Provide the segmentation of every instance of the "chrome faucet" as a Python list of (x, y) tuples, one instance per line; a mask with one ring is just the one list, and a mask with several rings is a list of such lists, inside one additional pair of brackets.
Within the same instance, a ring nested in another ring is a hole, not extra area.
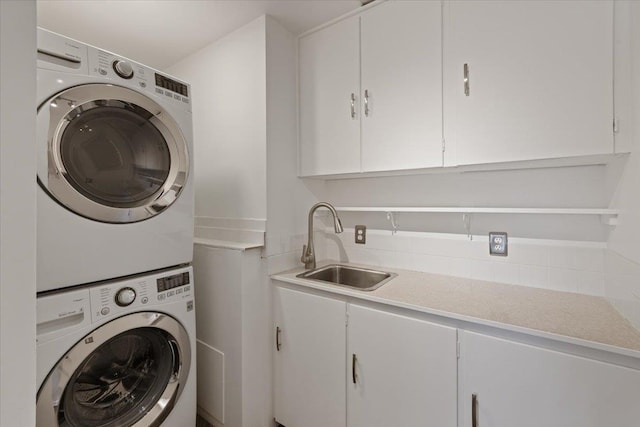
[(335, 209), (331, 204), (324, 202), (319, 202), (311, 207), (308, 217), (308, 241), (306, 245), (303, 245), (303, 252), (300, 260), (305, 264), (305, 269), (316, 269), (316, 262), (313, 241), (313, 218), (316, 210), (321, 207), (326, 207), (333, 215), (335, 233), (343, 233), (343, 227)]

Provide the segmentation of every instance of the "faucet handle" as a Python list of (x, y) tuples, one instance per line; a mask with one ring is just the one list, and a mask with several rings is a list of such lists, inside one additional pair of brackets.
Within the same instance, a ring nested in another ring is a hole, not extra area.
[(308, 245), (304, 244), (301, 258), (301, 262), (305, 263), (306, 265), (307, 259), (307, 253), (306, 255), (307, 250), (307, 246)]

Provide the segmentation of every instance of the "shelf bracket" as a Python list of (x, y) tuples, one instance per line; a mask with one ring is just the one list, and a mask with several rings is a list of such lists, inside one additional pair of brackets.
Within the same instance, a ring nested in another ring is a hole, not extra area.
[(601, 214), (600, 216), (602, 224), (610, 226), (614, 226), (618, 225), (618, 214)]
[(472, 241), (473, 237), (471, 233), (471, 214), (467, 213), (463, 213), (462, 218), (464, 229), (466, 233), (469, 240)]
[(387, 213), (386, 211), (387, 218), (391, 223), (392, 231), (392, 235), (395, 235), (398, 229), (397, 214), (397, 213), (392, 212), (388, 211)]

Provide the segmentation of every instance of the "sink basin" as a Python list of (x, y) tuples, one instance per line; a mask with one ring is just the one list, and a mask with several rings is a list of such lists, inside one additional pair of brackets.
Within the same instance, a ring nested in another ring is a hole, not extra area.
[(371, 291), (378, 288), (396, 276), (397, 274), (336, 264), (332, 264), (298, 274), (296, 277), (320, 281), (342, 286), (354, 288), (365, 291)]

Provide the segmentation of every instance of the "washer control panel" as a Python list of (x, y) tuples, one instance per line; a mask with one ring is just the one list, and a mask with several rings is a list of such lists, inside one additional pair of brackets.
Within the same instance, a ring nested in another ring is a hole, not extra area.
[(117, 291), (115, 298), (116, 304), (122, 307), (125, 307), (130, 305), (134, 302), (136, 297), (136, 293), (134, 289), (129, 287), (121, 289)]
[(112, 64), (113, 68), (117, 75), (125, 79), (131, 79), (134, 75), (134, 71), (132, 65), (128, 62), (124, 60), (114, 60)]
[(193, 300), (192, 281), (192, 270), (190, 266), (182, 269), (134, 278), (128, 280), (101, 284), (90, 288), (92, 320), (96, 321), (108, 317), (115, 316), (136, 310), (154, 310), (155, 307), (185, 299)]
[(156, 280), (157, 290), (157, 297), (158, 301), (163, 301), (169, 298), (178, 296), (186, 292), (188, 293), (191, 291), (189, 271), (159, 278)]

